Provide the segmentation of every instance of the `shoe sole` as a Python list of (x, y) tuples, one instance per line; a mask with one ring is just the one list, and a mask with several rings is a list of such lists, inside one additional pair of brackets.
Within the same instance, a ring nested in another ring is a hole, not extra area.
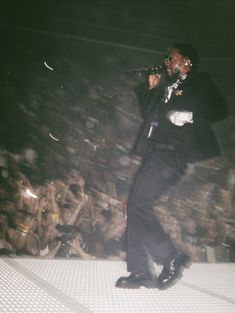
[(123, 284), (117, 285), (119, 284), (114, 285), (118, 288), (127, 289), (138, 289), (142, 287), (148, 288), (149, 289), (158, 288), (158, 285), (157, 280), (156, 280), (152, 279), (154, 280), (149, 280), (142, 283), (141, 282), (137, 283), (129, 283)]

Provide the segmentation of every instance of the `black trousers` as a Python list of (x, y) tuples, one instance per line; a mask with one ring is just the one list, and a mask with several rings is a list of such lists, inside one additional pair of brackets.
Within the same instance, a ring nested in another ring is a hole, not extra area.
[(144, 161), (142, 166), (136, 178), (128, 200), (127, 219), (127, 270), (130, 272), (145, 272), (150, 270), (150, 259), (157, 263), (164, 265), (169, 261), (178, 253), (178, 249), (175, 247), (168, 234), (166, 234), (161, 225), (154, 210), (155, 201), (165, 192), (171, 187), (177, 184), (184, 171), (185, 166), (178, 164), (175, 152), (166, 150), (154, 150)]

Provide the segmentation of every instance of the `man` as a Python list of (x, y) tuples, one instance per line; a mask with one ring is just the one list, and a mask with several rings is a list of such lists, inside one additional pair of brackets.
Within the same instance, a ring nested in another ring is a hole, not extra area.
[[(168, 51), (168, 55), (165, 60), (164, 70), (154, 75), (149, 75), (147, 84), (143, 84), (136, 89), (141, 105), (143, 116), (146, 121), (138, 139), (135, 149), (135, 154), (143, 156), (143, 164), (136, 178), (128, 201), (127, 224), (127, 269), (131, 274), (127, 277), (120, 277), (116, 283), (116, 287), (123, 288), (138, 288), (142, 286), (153, 288), (166, 289), (174, 283), (182, 271), (184, 266), (189, 262), (189, 258), (173, 244), (170, 237), (165, 233), (154, 211), (154, 203), (166, 191), (177, 183), (184, 172), (188, 164), (214, 157), (219, 154), (219, 148), (214, 134), (211, 128), (212, 124), (222, 120), (226, 117), (227, 111), (225, 103), (214, 84), (206, 73), (197, 73), (196, 68), (198, 60), (197, 50), (189, 44), (183, 43), (172, 46)], [(152, 261), (162, 265), (162, 270), (158, 278), (150, 269)]]

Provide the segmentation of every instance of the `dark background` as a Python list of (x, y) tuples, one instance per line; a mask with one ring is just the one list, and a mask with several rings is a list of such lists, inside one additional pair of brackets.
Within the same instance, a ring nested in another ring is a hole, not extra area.
[[(107, 140), (114, 134), (114, 141), (125, 146), (128, 151), (135, 136), (139, 119), (137, 103), (133, 97), (133, 84), (137, 83), (134, 77), (128, 77), (123, 74), (127, 69), (154, 64), (159, 64), (167, 47), (174, 41), (188, 41), (194, 44), (201, 54), (201, 69), (208, 70), (220, 88), (229, 105), (231, 118), (219, 132), (222, 136), (226, 157), (232, 157), (233, 129), (231, 120), (234, 115), (234, 86), (233, 76), (235, 63), (234, 30), (235, 1), (132, 1), (86, 1), (85, 5), (76, 1), (27, 1), (17, 2), (11, 1), (1, 9), (1, 142), (6, 149), (15, 153), (21, 153), (23, 148), (30, 147), (37, 150), (38, 156), (46, 153), (48, 140), (52, 144), (48, 137), (48, 130), (60, 139), (60, 146), (65, 150), (79, 139), (75, 133), (78, 126), (84, 137), (88, 136), (90, 141)], [(99, 133), (91, 134), (83, 127), (88, 117), (102, 120), (98, 128)], [(45, 60), (55, 71), (49, 70), (44, 64)], [(65, 163), (69, 166), (70, 160), (69, 156)], [(57, 171), (64, 171), (58, 167)]]

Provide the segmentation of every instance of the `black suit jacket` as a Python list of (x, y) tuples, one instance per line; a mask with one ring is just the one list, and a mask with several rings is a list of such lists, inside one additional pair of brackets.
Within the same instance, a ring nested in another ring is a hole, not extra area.
[[(143, 156), (150, 151), (155, 148), (156, 144), (160, 143), (173, 145), (180, 162), (190, 163), (214, 157), (220, 153), (218, 144), (214, 133), (211, 127), (213, 124), (222, 120), (227, 116), (227, 107), (215, 84), (211, 80), (207, 73), (201, 73), (191, 72), (185, 80), (173, 92), (169, 102), (164, 103), (164, 92), (165, 88), (164, 84), (152, 90), (148, 90), (147, 85), (143, 83), (135, 89), (140, 103), (141, 110), (145, 123), (141, 131), (134, 149), (135, 154)], [(187, 123), (182, 126), (178, 126), (172, 123), (167, 116), (170, 111), (188, 111), (193, 113), (193, 123)], [(158, 127), (154, 128), (154, 131), (149, 139), (147, 138), (150, 126), (153, 121), (158, 121)]]

